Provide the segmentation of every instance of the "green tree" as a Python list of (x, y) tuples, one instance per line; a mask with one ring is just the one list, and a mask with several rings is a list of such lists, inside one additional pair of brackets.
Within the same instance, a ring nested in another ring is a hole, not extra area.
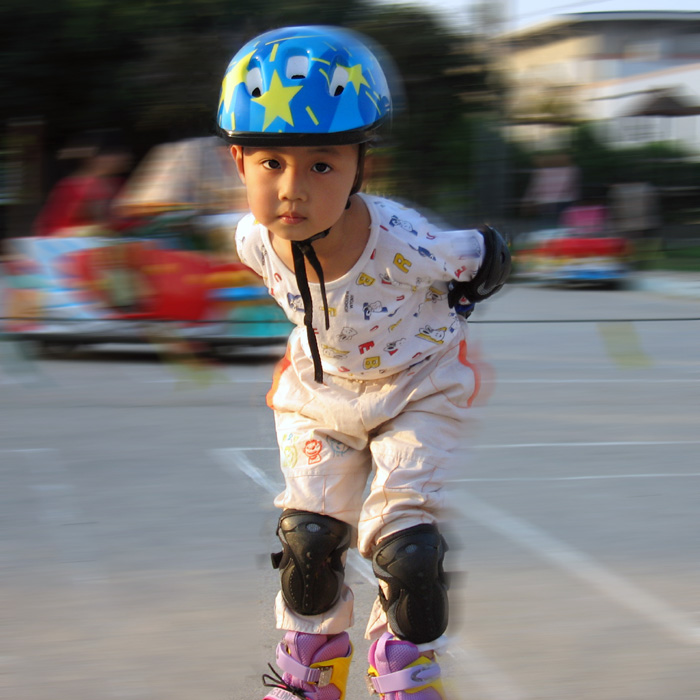
[(46, 152), (52, 154), (78, 131), (97, 128), (119, 128), (129, 137), (138, 158), (154, 144), (189, 136), (212, 134), (220, 82), (230, 58), (244, 41), (271, 27), (294, 24), (329, 24), (345, 26), (364, 32), (387, 50), (402, 77), (403, 89), (397, 89), (398, 102), (403, 108), (395, 121), (392, 142), (396, 144), (394, 171), (403, 197), (439, 209), (454, 197), (460, 199), (469, 187), (472, 144), (470, 113), (482, 108), (486, 72), (471, 39), (443, 26), (432, 12), (411, 7), (390, 7), (353, 0), (338, 4), (309, 0), (291, 4), (283, 0), (258, 0), (254, 3), (219, 0), (58, 0), (50, 4), (28, 4), (20, 0), (5, 0), (0, 6), (0, 88), (4, 97), (0, 105), (0, 123), (23, 118), (42, 118), (45, 122)]
[(395, 145), (394, 173), (401, 193), (407, 198), (449, 215), (460, 209), (470, 187), (473, 138), (472, 124), (466, 116), (484, 109), (487, 79), (486, 70), (469, 37), (454, 32), (442, 25), (435, 14), (427, 10), (409, 7), (377, 8), (354, 26), (382, 45), (393, 60), (402, 88), (391, 140)]

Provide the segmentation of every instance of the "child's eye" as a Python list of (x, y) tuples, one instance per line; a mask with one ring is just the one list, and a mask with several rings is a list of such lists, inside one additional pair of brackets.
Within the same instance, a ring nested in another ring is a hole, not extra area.
[(275, 170), (280, 168), (281, 167), (279, 161), (278, 161), (274, 159), (268, 159), (263, 161), (263, 167), (270, 170)]
[(325, 163), (316, 163), (312, 168), (313, 171), (322, 174), (329, 172), (332, 170), (331, 166)]

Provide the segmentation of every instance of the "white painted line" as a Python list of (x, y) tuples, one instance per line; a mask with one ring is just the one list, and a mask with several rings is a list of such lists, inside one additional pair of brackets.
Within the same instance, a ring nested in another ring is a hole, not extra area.
[[(641, 379), (637, 378), (624, 378), (620, 379), (610, 378), (591, 378), (571, 379), (563, 378), (559, 379), (553, 378), (525, 378), (521, 379), (497, 377), (493, 379), (485, 379), (483, 383), (508, 384), (589, 384), (593, 383), (614, 384), (624, 384), (628, 383), (639, 384)], [(643, 379), (644, 384), (669, 384), (680, 383), (684, 384), (700, 382), (700, 378), (646, 378)]]
[[(456, 648), (449, 654), (468, 666), (471, 672), (469, 677), (493, 700), (525, 700), (525, 696), (517, 690), (504, 673), (497, 668), (495, 664), (469, 644), (469, 649)], [(253, 449), (272, 449), (270, 448), (220, 448), (209, 451), (224, 472), (236, 477), (241, 471), (263, 489), (274, 495), (282, 491), (283, 485), (271, 479), (261, 470), (252, 464), (244, 452)], [(347, 564), (374, 587), (377, 583), (370, 564), (355, 550), (349, 550)]]
[(17, 453), (25, 453), (36, 452), (51, 451), (56, 448), (0, 448), (0, 452)]
[(681, 613), (664, 601), (655, 597), (599, 564), (589, 556), (573, 548), (526, 521), (504, 512), (469, 494), (461, 493), (459, 499), (462, 515), (516, 543), (571, 575), (587, 583), (608, 598), (637, 613), (663, 630), (675, 640), (687, 644), (700, 645), (700, 627), (696, 626)]
[[(469, 641), (465, 642), (462, 637), (464, 646), (459, 646), (452, 650), (447, 651), (447, 655), (455, 659), (464, 675), (486, 692), (489, 698), (493, 700), (525, 700), (526, 697), (512, 682), (491, 660), (478, 650)], [(445, 683), (450, 691), (455, 684), (455, 678), (447, 678)], [(460, 697), (457, 690), (456, 697)]]
[(482, 477), (448, 479), (447, 483), (477, 483), (500, 482), (561, 482), (572, 481), (642, 479), (679, 478), (696, 477), (700, 477), (700, 473), (693, 472), (691, 473), (649, 473), (601, 475), (589, 475), (562, 477), (551, 476), (545, 477), (508, 477), (496, 478)]
[(527, 443), (493, 444), (481, 444), (473, 445), (471, 449), (484, 449), (488, 450), (495, 449), (520, 449), (541, 448), (564, 447), (641, 447), (662, 446), (685, 445), (696, 445), (700, 444), (700, 440), (679, 440), (677, 441), (611, 441), (589, 442), (549, 442)]
[(245, 453), (246, 449), (242, 448), (223, 448), (210, 450), (220, 467), (231, 476), (238, 477), (238, 472), (242, 472), (258, 485), (272, 495), (276, 495), (283, 489), (283, 485), (275, 482), (271, 479), (261, 470), (253, 465)]
[[(263, 489), (274, 496), (281, 492), (284, 488), (283, 483), (272, 480), (261, 470), (252, 464), (245, 452), (252, 448), (221, 448), (210, 451), (223, 470), (233, 476), (238, 476), (238, 472), (242, 472)], [(376, 581), (370, 564), (355, 549), (348, 552), (348, 564), (361, 576), (372, 585), (376, 585)], [(261, 449), (274, 449), (272, 448), (257, 448)]]
[[(693, 445), (700, 444), (700, 440), (676, 441), (618, 441), (596, 442), (556, 442), (522, 443), (478, 444), (470, 445), (470, 449), (508, 449), (531, 448), (566, 447), (622, 447), (637, 446), (641, 447), (654, 446)], [(239, 448), (220, 448), (226, 450), (226, 449), (237, 450), (243, 452), (267, 450), (274, 451), (278, 450), (277, 446), (248, 446)]]

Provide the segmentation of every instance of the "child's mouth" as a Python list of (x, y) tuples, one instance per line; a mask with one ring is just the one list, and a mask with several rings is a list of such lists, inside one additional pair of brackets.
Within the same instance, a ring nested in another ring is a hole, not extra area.
[(293, 212), (290, 212), (280, 215), (279, 219), (284, 223), (288, 225), (294, 225), (299, 224), (305, 221), (305, 217)]

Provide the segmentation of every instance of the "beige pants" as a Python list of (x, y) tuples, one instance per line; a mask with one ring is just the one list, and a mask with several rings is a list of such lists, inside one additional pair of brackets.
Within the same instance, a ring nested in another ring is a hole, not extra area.
[[(313, 367), (293, 335), (285, 358), (280, 362), (267, 402), (274, 411), (286, 489), (275, 498), (277, 508), (298, 509), (331, 516), (356, 527), (358, 552), (369, 559), (378, 541), (392, 533), (420, 524), (438, 522), (444, 506), (443, 487), (457, 441), (463, 433), (468, 408), (476, 393), (477, 375), (467, 358), (466, 327), (463, 323), (462, 336), (410, 369), (378, 380), (350, 380), (325, 374), (323, 386), (313, 382)], [(332, 609), (323, 615), (301, 616), (288, 609), (280, 593), (276, 602), (276, 617), (278, 629), (330, 634), (342, 632), (353, 624), (353, 595), (345, 585), (339, 601)], [(368, 624), (368, 637), (374, 638), (383, 632), (387, 622), (377, 602)], [(367, 482), (374, 469), (374, 474), (367, 492)]]

